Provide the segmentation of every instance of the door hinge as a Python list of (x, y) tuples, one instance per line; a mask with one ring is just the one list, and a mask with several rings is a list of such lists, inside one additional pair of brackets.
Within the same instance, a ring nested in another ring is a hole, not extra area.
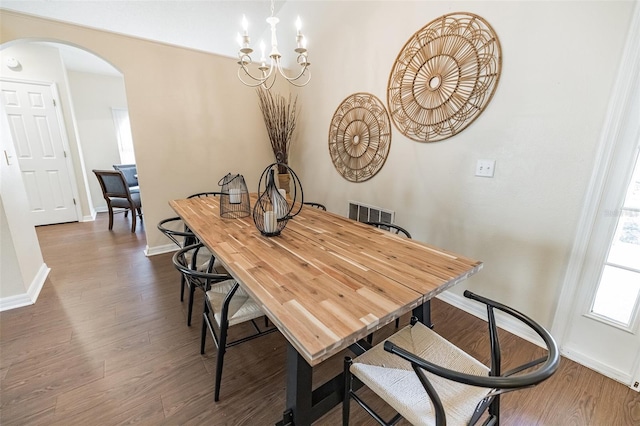
[(74, 197), (73, 200), (73, 204), (76, 205), (76, 201)]
[(67, 158), (67, 154), (66, 151), (63, 151), (64, 157)]
[(54, 107), (57, 106), (56, 101), (57, 100), (53, 99), (53, 103)]

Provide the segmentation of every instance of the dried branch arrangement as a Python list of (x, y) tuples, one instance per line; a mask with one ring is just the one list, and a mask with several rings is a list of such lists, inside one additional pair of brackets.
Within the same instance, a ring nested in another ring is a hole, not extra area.
[[(296, 126), (296, 118), (297, 96), (293, 100), (290, 93), (288, 99), (281, 95), (273, 93), (267, 90), (257, 89), (259, 104), (276, 161), (281, 163), (288, 164), (289, 152), (292, 136)], [(286, 170), (279, 170), (280, 173), (286, 173)]]

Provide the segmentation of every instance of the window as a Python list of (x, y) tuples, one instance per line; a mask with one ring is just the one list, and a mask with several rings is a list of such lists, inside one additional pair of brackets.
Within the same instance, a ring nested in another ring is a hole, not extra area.
[(118, 142), (118, 146), (120, 157), (120, 164), (136, 164), (129, 119), (128, 110), (112, 108), (112, 113)]
[(638, 314), (640, 287), (640, 156), (637, 155), (634, 170), (622, 206), (619, 210), (606, 213), (618, 217), (616, 228), (612, 239), (607, 257), (602, 269), (600, 280), (593, 302), (591, 312), (597, 316), (601, 317), (625, 328), (629, 328)]

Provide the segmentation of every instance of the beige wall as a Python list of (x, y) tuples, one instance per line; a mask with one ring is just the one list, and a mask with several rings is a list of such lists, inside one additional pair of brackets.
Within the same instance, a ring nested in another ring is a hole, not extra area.
[(235, 62), (231, 59), (214, 55), (28, 16), (2, 10), (1, 43), (24, 39), (42, 39), (69, 43), (93, 52), (119, 69), (124, 77), (142, 197), (147, 244), (151, 248), (168, 244), (167, 240), (155, 227), (159, 221), (174, 214), (168, 205), (169, 200), (186, 196), (195, 192), (218, 189), (217, 183), (221, 177), (230, 172), (243, 174), (250, 188), (256, 187), (261, 172), (271, 160), (271, 154), (254, 91), (236, 82)]
[[(347, 200), (354, 200), (396, 211), (396, 221), (420, 240), (484, 261), (484, 270), (451, 291), (460, 294), (467, 288), (523, 310), (547, 326), (551, 325), (590, 175), (609, 99), (629, 25), (633, 2), (408, 2), (288, 2), (283, 13), (298, 13), (306, 17), (305, 28), (315, 36), (309, 47), (314, 74), (310, 84), (300, 91), (302, 109), (300, 137), (293, 150), (292, 162), (304, 185), (305, 196), (326, 204), (330, 210), (347, 215)], [(346, 181), (336, 171), (328, 154), (328, 125), (338, 105), (349, 95), (356, 92), (370, 92), (387, 104), (386, 91), (390, 69), (403, 45), (418, 30), (440, 15), (463, 10), (482, 16), (493, 26), (502, 44), (503, 66), (501, 78), (493, 100), (475, 122), (457, 136), (437, 143), (416, 143), (393, 128), (390, 153), (382, 170), (369, 181), (357, 184)], [(474, 177), (477, 159), (496, 159), (494, 179)], [(332, 11), (331, 26), (308, 17), (323, 16)]]

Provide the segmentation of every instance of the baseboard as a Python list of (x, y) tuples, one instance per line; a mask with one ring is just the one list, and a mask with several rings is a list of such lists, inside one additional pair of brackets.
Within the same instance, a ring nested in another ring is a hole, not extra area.
[(95, 220), (97, 213), (95, 210), (93, 210), (90, 215), (87, 215), (83, 216), (82, 221), (83, 222), (90, 222), (95, 221)]
[(562, 353), (563, 356), (603, 375), (619, 382), (629, 387), (633, 382), (633, 376), (591, 358), (574, 349), (570, 345), (563, 347)]
[(50, 269), (44, 262), (29, 287), (29, 290), (25, 293), (7, 297), (0, 299), (0, 312), (30, 305), (35, 303), (50, 271)]
[(35, 303), (40, 293), (49, 274), (51, 269), (44, 262), (40, 268), (34, 279), (29, 287), (28, 293), (33, 303)]
[[(543, 348), (546, 347), (542, 339), (533, 331), (521, 322), (512, 317), (497, 310), (494, 310), (498, 327), (506, 331)], [(487, 314), (485, 305), (473, 301), (450, 291), (446, 291), (436, 297), (447, 303), (481, 319), (487, 322)]]
[(166, 253), (173, 252), (178, 250), (178, 247), (174, 244), (167, 244), (160, 246), (150, 247), (147, 245), (144, 251), (144, 254), (148, 257)]
[(26, 306), (33, 304), (33, 302), (27, 293), (16, 295), (3, 298), (0, 298), (0, 312)]

